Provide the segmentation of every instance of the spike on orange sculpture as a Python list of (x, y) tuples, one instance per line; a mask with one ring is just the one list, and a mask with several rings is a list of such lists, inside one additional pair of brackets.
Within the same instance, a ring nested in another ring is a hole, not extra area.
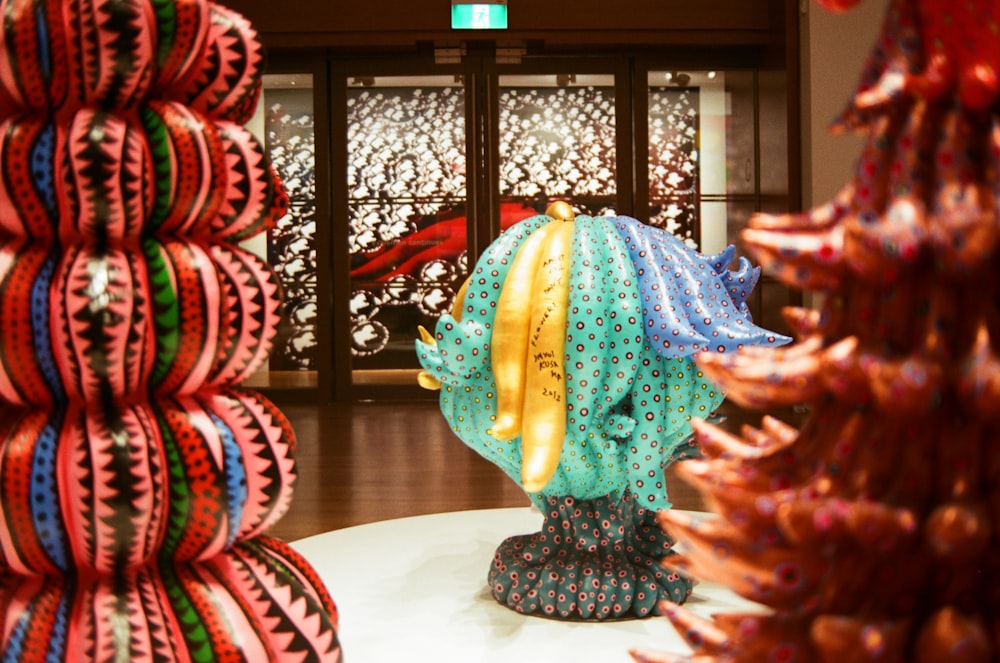
[[(717, 517), (704, 522), (666, 511), (659, 520), (670, 535), (688, 544), (685, 554), (665, 559), (666, 565), (698, 577), (720, 581), (771, 610), (765, 614), (722, 615), (705, 622), (676, 606), (665, 611), (695, 651), (689, 656), (633, 653), (637, 661), (756, 663), (764, 660), (859, 662), (1000, 661), (1000, 304), (997, 201), (1000, 193), (1000, 5), (993, 0), (893, 0), (856, 94), (838, 122), (838, 129), (868, 132), (854, 177), (830, 203), (801, 214), (755, 217), (741, 239), (766, 271), (797, 288), (821, 291), (826, 295), (819, 311), (789, 310), (789, 320), (799, 336), (796, 345), (701, 357), (700, 366), (737, 403), (754, 408), (805, 402), (812, 407), (800, 431), (769, 420), (736, 436), (707, 424), (696, 427), (704, 458), (682, 464), (682, 474), (699, 488)], [(830, 10), (847, 10), (857, 2), (817, 1)]]

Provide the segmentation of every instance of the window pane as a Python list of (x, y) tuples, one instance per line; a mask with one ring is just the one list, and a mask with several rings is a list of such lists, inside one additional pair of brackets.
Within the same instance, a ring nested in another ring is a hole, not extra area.
[(349, 246), (351, 265), (351, 296), (350, 305), (353, 366), (356, 370), (417, 368), (414, 341), (419, 324), (432, 329), (438, 315), (449, 310), (458, 288), (467, 273), (465, 147), (465, 98), (463, 86), (450, 76), (425, 77), (373, 77), (352, 79), (347, 93)]
[(263, 77), (263, 93), (255, 116), (248, 126), (263, 142), (276, 172), (283, 182), (289, 196), (289, 211), (267, 232), (245, 242), (243, 246), (265, 258), (274, 269), (282, 285), (284, 310), (267, 368), (249, 382), (253, 386), (315, 386), (318, 367), (317, 346), (317, 274), (316, 269), (315, 156), (313, 82), (311, 74), (268, 74)]
[(505, 208), (501, 223), (508, 225), (515, 221), (544, 211), (551, 200), (567, 200), (583, 213), (595, 216), (613, 211), (617, 198), (615, 90), (614, 75), (550, 74), (546, 75), (506, 75), (499, 78), (500, 194)]
[[(749, 71), (719, 73), (724, 85), (719, 104), (719, 126), (725, 129), (724, 148), (726, 176), (721, 184), (724, 188), (711, 190), (706, 193), (724, 193), (728, 195), (753, 194), (757, 192), (758, 167), (755, 154), (755, 86), (754, 73)], [(769, 160), (787, 162), (784, 152), (772, 152)], [(782, 113), (779, 121), (783, 127), (786, 118)]]
[(663, 72), (651, 72), (648, 94), (648, 164), (650, 212), (648, 222), (669, 232), (695, 246), (700, 243), (700, 219), (698, 205), (703, 167), (700, 151), (702, 113), (700, 85), (693, 84), (690, 75), (672, 74), (668, 80)]
[(703, 218), (701, 201), (706, 198), (720, 200), (729, 197), (754, 195), (758, 189), (754, 142), (754, 72), (690, 71), (653, 71), (648, 74), (649, 178), (650, 222), (671, 232), (694, 246), (706, 249), (705, 243), (716, 244), (721, 231), (717, 219)]
[(703, 200), (699, 207), (699, 212), (702, 218), (702, 243), (701, 250), (706, 253), (716, 253), (721, 251), (731, 244), (736, 245), (738, 254), (742, 254), (740, 247), (739, 233), (745, 228), (750, 218), (755, 212), (755, 203), (748, 200)]

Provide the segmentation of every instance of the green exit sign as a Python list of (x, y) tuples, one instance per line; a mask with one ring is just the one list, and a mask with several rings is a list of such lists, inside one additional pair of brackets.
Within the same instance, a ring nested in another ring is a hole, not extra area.
[(454, 0), (452, 2), (451, 25), (452, 29), (482, 29), (487, 30), (504, 29), (508, 27), (506, 2), (479, 3), (461, 2)]

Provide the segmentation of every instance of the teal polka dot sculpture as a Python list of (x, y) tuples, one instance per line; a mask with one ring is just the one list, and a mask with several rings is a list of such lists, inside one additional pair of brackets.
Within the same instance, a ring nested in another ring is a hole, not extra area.
[(711, 418), (724, 397), (695, 367), (691, 357), (702, 352), (729, 352), (748, 345), (779, 344), (789, 340), (754, 325), (745, 303), (759, 273), (743, 258), (732, 272), (733, 247), (716, 256), (703, 256), (668, 234), (628, 217), (575, 217), (567, 203), (556, 203), (546, 213), (513, 225), (486, 250), (457, 297), (452, 313), (441, 316), (433, 334), (423, 329), (416, 348), (422, 364), (421, 385), (441, 389), (441, 410), (460, 439), (518, 482), (545, 516), (541, 532), (511, 537), (499, 546), (488, 579), (494, 598), (516, 611), (562, 619), (604, 620), (654, 615), (661, 600), (685, 601), (692, 583), (659, 565), (674, 544), (656, 523), (656, 512), (670, 506), (664, 482), (665, 465), (697, 452), (691, 443), (691, 418)]

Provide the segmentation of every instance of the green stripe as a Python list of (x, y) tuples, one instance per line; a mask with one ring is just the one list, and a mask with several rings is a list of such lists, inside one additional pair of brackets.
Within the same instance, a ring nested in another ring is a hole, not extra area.
[(177, 24), (174, 0), (152, 0), (153, 11), (156, 19), (158, 42), (158, 65), (162, 68), (168, 57), (176, 36)]
[(148, 106), (142, 106), (140, 110), (140, 118), (151, 153), (153, 167), (155, 192), (152, 212), (147, 226), (148, 231), (155, 231), (165, 220), (170, 210), (172, 203), (172, 192), (174, 181), (176, 177), (171, 166), (170, 136), (165, 124), (160, 116)]
[(173, 566), (169, 562), (161, 565), (160, 571), (167, 595), (174, 613), (177, 618), (191, 658), (195, 661), (209, 663), (215, 660), (215, 656), (210, 639), (198, 613), (183, 589), (175, 574)]
[(169, 498), (166, 528), (160, 551), (161, 557), (172, 559), (184, 532), (190, 509), (190, 493), (184, 470), (185, 466), (181, 458), (173, 433), (159, 409), (154, 405), (158, 428), (161, 434), (163, 451), (165, 455)]
[(154, 333), (156, 349), (153, 369), (150, 383), (155, 386), (161, 383), (168, 373), (177, 355), (179, 343), (180, 307), (177, 293), (172, 286), (168, 265), (162, 253), (160, 244), (155, 240), (147, 238), (141, 241), (149, 275), (154, 326)]

